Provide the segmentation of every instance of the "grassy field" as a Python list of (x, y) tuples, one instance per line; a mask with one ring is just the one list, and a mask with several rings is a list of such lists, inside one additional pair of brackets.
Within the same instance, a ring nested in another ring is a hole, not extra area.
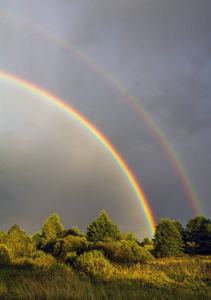
[(211, 256), (202, 256), (165, 259), (157, 259), (153, 262), (148, 264), (138, 264), (129, 267), (113, 264), (109, 271), (86, 275), (86, 272), (73, 270), (72, 267), (57, 263), (53, 257), (48, 256), (34, 259), (14, 259), (10, 266), (0, 268), (0, 299), (97, 299), (191, 299), (211, 299)]

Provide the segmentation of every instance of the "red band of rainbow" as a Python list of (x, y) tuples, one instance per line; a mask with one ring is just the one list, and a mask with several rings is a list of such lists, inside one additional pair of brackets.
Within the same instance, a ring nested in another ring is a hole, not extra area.
[(109, 152), (115, 160), (122, 170), (126, 177), (130, 183), (138, 199), (145, 214), (152, 236), (153, 236), (155, 228), (155, 222), (154, 217), (147, 201), (147, 199), (137, 180), (132, 172), (123, 159), (114, 147), (106, 137), (88, 120), (78, 112), (61, 100), (55, 97), (49, 93), (34, 85), (28, 82), (13, 75), (0, 71), (0, 77), (14, 84), (19, 85), (36, 94), (43, 97), (53, 103), (57, 106), (61, 108), (81, 123), (98, 139)]

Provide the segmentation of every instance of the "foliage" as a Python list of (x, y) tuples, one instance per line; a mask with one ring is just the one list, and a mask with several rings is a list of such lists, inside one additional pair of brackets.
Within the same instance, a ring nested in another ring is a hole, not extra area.
[(99, 216), (97, 220), (96, 218), (87, 228), (87, 233), (86, 233), (88, 241), (91, 241), (95, 243), (101, 240), (106, 237), (109, 237), (115, 241), (120, 240), (120, 236), (121, 237), (119, 228), (110, 220), (104, 209)]
[(72, 252), (67, 252), (67, 253), (65, 257), (65, 263), (71, 265), (76, 261), (78, 256), (77, 255), (76, 251)]
[(11, 261), (11, 255), (10, 251), (4, 244), (0, 244), (0, 267), (5, 266), (6, 266), (10, 265)]
[(0, 243), (4, 244), (10, 249), (11, 249), (13, 256), (18, 257), (30, 257), (31, 253), (33, 252), (35, 248), (30, 238), (25, 232), (26, 231), (21, 230), (17, 224), (14, 224), (8, 232), (1, 235), (0, 238)]
[(192, 218), (188, 221), (185, 232), (186, 247), (186, 251), (193, 254), (211, 254), (211, 223), (210, 219), (206, 219), (204, 216), (200, 215), (192, 219)]
[(39, 248), (43, 242), (43, 240), (41, 232), (40, 231), (36, 233), (31, 237), (31, 239), (33, 243), (36, 247), (37, 248)]
[(86, 275), (93, 276), (98, 276), (101, 274), (105, 274), (114, 268), (112, 267), (111, 263), (104, 257), (102, 251), (96, 250), (91, 250), (93, 251), (82, 253), (84, 254), (80, 255), (74, 263), (74, 266), (77, 271), (85, 273)]
[(76, 225), (74, 228), (74, 226), (70, 229), (64, 230), (59, 233), (58, 238), (64, 238), (70, 235), (84, 237), (86, 238), (86, 235), (85, 234), (80, 232), (79, 228)]
[(16, 300), (23, 299), (31, 300), (36, 299), (84, 299), (88, 300), (109, 299), (121, 300), (126, 299), (130, 300), (137, 299), (146, 300), (150, 299), (154, 300), (158, 299), (169, 300), (193, 300), (210, 299), (211, 293), (210, 277), (211, 275), (211, 256), (192, 257), (187, 256), (174, 259), (170, 258), (161, 259), (157, 259), (150, 264), (137, 264), (129, 267), (125, 265), (111, 264), (110, 267), (99, 272), (90, 272), (88, 276), (79, 276), (86, 273), (82, 270), (74, 269), (55, 262), (49, 267), (50, 260), (43, 260), (40, 264), (35, 260), (24, 261), (24, 259), (16, 259), (8, 268), (0, 268), (0, 299)]
[(134, 234), (131, 230), (127, 233), (121, 233), (120, 238), (121, 236), (121, 240), (132, 241), (137, 242), (135, 243), (139, 243), (138, 239), (134, 236)]
[(155, 255), (158, 257), (167, 257), (180, 255), (183, 253), (184, 245), (183, 239), (181, 234), (175, 225), (174, 222), (167, 218), (168, 219), (161, 219), (157, 226), (156, 227), (154, 240), (155, 244), (154, 247)]
[(56, 239), (63, 230), (63, 226), (60, 221), (59, 216), (55, 213), (48, 217), (48, 218), (44, 223), (43, 227), (42, 228), (42, 234), (46, 242), (48, 242)]
[(99, 242), (95, 244), (96, 249), (103, 250), (107, 257), (112, 261), (120, 263), (124, 263), (129, 264), (141, 262), (139, 263), (145, 263), (150, 262), (154, 260), (154, 257), (145, 249), (137, 244), (136, 242), (132, 241), (120, 240), (122, 241), (114, 242)]
[(76, 252), (77, 254), (78, 255), (88, 250), (89, 248), (89, 244), (87, 240), (83, 237), (75, 236), (67, 236), (66, 238), (55, 240), (57, 241), (48, 242), (44, 247), (44, 251), (47, 252), (51, 253), (54, 257), (59, 258), (59, 259), (64, 261), (65, 258), (68, 252)]
[(152, 243), (147, 236), (146, 238), (144, 238), (142, 242), (139, 244), (142, 246), (148, 245), (152, 245)]

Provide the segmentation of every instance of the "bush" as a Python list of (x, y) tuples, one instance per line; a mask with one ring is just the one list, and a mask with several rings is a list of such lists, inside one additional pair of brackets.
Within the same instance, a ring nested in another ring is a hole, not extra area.
[(46, 256), (46, 253), (41, 250), (37, 250), (35, 251), (31, 254), (31, 258), (34, 259)]
[(77, 259), (77, 255), (76, 252), (67, 252), (65, 259), (65, 263), (68, 264), (72, 265), (76, 260)]
[(145, 249), (137, 244), (136, 242), (132, 241), (120, 240), (122, 241), (116, 242), (108, 242), (110, 243), (102, 242), (98, 242), (96, 245), (96, 249), (101, 250), (103, 250), (108, 258), (113, 261), (116, 262), (129, 264), (141, 262), (139, 263), (146, 263), (150, 262), (154, 260), (154, 257)]
[(86, 252), (84, 253), (77, 258), (73, 265), (78, 271), (82, 272), (87, 275), (92, 276), (97, 276), (101, 273), (102, 274), (107, 274), (111, 269), (112, 271), (113, 267), (109, 261), (105, 258), (102, 252), (103, 251), (96, 250), (92, 250), (94, 251)]
[(62, 261), (64, 261), (66, 256), (68, 252), (76, 252), (78, 256), (84, 252), (89, 250), (89, 244), (85, 237), (73, 236), (69, 236), (65, 238), (59, 239), (58, 240), (54, 242), (50, 242), (45, 245), (44, 250), (46, 252), (50, 253), (55, 257)]
[(0, 244), (0, 267), (6, 266), (10, 265), (11, 261), (11, 258), (10, 251), (4, 244)]

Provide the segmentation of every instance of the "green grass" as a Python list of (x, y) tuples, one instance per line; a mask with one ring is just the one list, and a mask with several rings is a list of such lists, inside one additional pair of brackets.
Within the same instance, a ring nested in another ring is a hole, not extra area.
[(0, 268), (0, 299), (50, 299), (90, 299), (94, 300), (105, 299), (148, 299), (191, 299), (211, 299), (211, 257), (187, 257), (175, 259), (159, 259), (149, 264), (138, 264), (130, 267), (114, 264), (108, 273), (101, 273), (87, 276), (85, 273), (79, 273), (66, 265), (57, 263), (54, 258), (50, 257), (31, 259), (17, 259), (13, 260), (11, 266)]

